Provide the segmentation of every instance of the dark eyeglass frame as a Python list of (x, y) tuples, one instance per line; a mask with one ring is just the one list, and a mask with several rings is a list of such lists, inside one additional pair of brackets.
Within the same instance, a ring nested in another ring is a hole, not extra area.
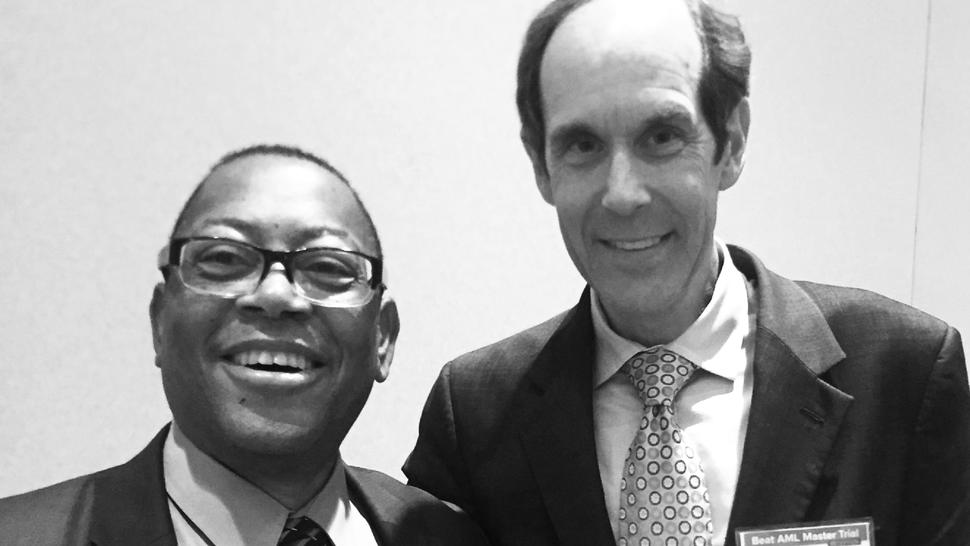
[(261, 254), (263, 258), (263, 269), (259, 279), (260, 284), (267, 276), (273, 263), (281, 263), (284, 268), (284, 273), (289, 283), (294, 283), (292, 263), (299, 255), (315, 251), (324, 250), (356, 255), (365, 259), (371, 264), (371, 278), (368, 283), (371, 288), (375, 290), (386, 288), (383, 284), (383, 263), (381, 259), (356, 251), (330, 247), (314, 247), (288, 251), (277, 251), (265, 249), (246, 242), (228, 238), (197, 236), (171, 239), (169, 243), (167, 263), (160, 264), (159, 268), (166, 276), (168, 267), (178, 267), (181, 262), (181, 252), (184, 245), (192, 241), (220, 241), (240, 245), (251, 249)]

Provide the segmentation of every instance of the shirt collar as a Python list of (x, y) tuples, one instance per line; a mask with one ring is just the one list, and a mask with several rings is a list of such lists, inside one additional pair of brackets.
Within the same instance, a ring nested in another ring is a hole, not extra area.
[[(715, 238), (715, 245), (723, 261), (710, 301), (695, 321), (674, 341), (665, 345), (669, 349), (683, 356), (707, 371), (733, 381), (744, 369), (738, 369), (738, 360), (729, 358), (717, 358), (723, 353), (740, 348), (749, 330), (747, 285), (743, 276), (734, 265), (726, 246), (721, 240)], [(647, 347), (619, 335), (609, 325), (595, 292), (591, 290), (591, 309), (596, 348), (596, 366), (594, 376), (594, 388), (598, 387), (616, 373), (627, 360)]]
[[(167, 492), (196, 525), (216, 544), (276, 544), (290, 511), (268, 494), (203, 452), (188, 439), (174, 422), (163, 448), (164, 477)], [(329, 532), (344, 522), (351, 507), (347, 486), (345, 465), (339, 457), (328, 481), (317, 495), (295, 514), (308, 516)]]

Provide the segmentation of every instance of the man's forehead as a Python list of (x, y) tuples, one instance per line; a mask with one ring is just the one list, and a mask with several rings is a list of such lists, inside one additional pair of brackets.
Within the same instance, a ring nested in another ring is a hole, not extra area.
[(615, 63), (638, 60), (659, 70), (669, 70), (687, 74), (695, 78), (699, 76), (703, 59), (703, 51), (690, 10), (684, 0), (594, 0), (578, 8), (563, 21), (553, 34), (543, 56), (542, 71), (544, 79), (556, 76), (555, 72), (568, 71), (573, 77), (575, 71), (592, 70)]
[(326, 191), (342, 193), (350, 190), (335, 174), (312, 162), (301, 158), (266, 153), (250, 155), (232, 160), (214, 169), (203, 184), (211, 187), (210, 191), (235, 193), (236, 192), (260, 192), (275, 188), (298, 188), (297, 184), (308, 185), (314, 184)]
[(179, 235), (197, 235), (199, 230), (222, 227), (255, 237), (260, 235), (259, 230), (285, 231), (289, 240), (312, 240), (314, 235), (343, 235), (361, 242), (368, 239), (362, 211), (349, 187), (333, 173), (311, 162), (298, 158), (269, 155), (258, 155), (238, 159), (217, 168), (204, 180), (187, 211)]

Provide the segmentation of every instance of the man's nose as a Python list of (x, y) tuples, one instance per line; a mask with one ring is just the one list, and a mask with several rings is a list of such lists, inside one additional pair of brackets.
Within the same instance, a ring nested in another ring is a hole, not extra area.
[(274, 263), (254, 291), (237, 299), (237, 305), (244, 309), (264, 313), (271, 318), (278, 318), (289, 315), (309, 314), (312, 310), (312, 303), (296, 291), (296, 287), (287, 279), (284, 267), (281, 263)]
[(630, 215), (641, 207), (650, 203), (651, 197), (645, 175), (637, 166), (636, 161), (626, 150), (620, 150), (613, 153), (609, 161), (605, 193), (602, 198), (602, 206), (620, 215)]

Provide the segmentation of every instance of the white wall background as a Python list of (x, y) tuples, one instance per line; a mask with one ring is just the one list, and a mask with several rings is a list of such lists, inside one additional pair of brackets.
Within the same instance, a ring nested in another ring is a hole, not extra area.
[[(537, 322), (573, 304), (582, 285), (563, 249), (553, 211), (537, 196), (526, 157), (520, 150), (514, 102), (514, 68), (522, 33), (543, 0), (380, 2), (376, 0), (263, 2), (37, 2), (6, 0), (0, 6), (0, 326), (0, 497), (126, 461), (169, 419), (152, 353), (147, 308), (156, 273), (154, 261), (181, 203), (212, 161), (229, 150), (260, 141), (304, 145), (329, 159), (357, 185), (377, 220), (389, 261), (391, 286), (402, 310), (403, 330), (390, 380), (379, 386), (343, 448), (346, 460), (396, 475), (414, 440), (421, 405), (441, 365), (449, 358)], [(866, 287), (925, 308), (970, 333), (970, 297), (962, 281), (970, 276), (965, 217), (970, 204), (962, 162), (970, 130), (970, 83), (965, 56), (970, 5), (953, 0), (868, 0), (845, 2), (737, 0), (727, 4), (743, 15), (754, 51), (753, 127), (743, 181), (724, 196), (720, 217), (721, 237), (755, 250), (770, 266), (788, 276)]]

